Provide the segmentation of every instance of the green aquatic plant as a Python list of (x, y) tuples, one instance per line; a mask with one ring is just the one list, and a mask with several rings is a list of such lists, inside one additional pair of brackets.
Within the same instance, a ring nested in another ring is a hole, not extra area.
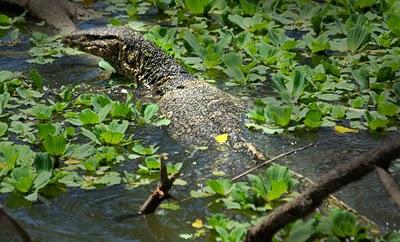
[(188, 10), (192, 13), (196, 15), (200, 15), (205, 13), (206, 7), (212, 3), (214, 1), (208, 0), (183, 0), (183, 7)]
[(365, 117), (367, 121), (368, 128), (375, 131), (376, 130), (387, 128), (386, 127), (388, 123), (388, 119), (385, 116), (378, 113), (379, 112), (374, 111), (370, 112), (368, 110), (365, 114)]
[(278, 92), (282, 100), (289, 104), (298, 102), (298, 101), (301, 96), (302, 95), (307, 83), (306, 74), (298, 69), (293, 72), (291, 77), (284, 76), (283, 74), (279, 73), (273, 76), (272, 79), (275, 88)]
[(102, 123), (95, 126), (92, 131), (81, 127), (82, 134), (91, 140), (98, 144), (113, 145), (119, 145), (129, 143), (131, 139), (125, 139), (125, 132), (127, 129), (129, 124), (128, 121), (124, 120), (119, 124), (119, 120), (114, 120), (107, 125)]
[(1, 137), (6, 134), (8, 127), (7, 123), (1, 122), (0, 123), (0, 137)]
[[(184, 38), (185, 42), (189, 45), (192, 50), (194, 54), (201, 58), (205, 67), (208, 68), (214, 68), (222, 62), (222, 57), (224, 53), (224, 48), (226, 48), (231, 41), (231, 36), (228, 34), (222, 34), (219, 41), (216, 43), (208, 40), (208, 44), (199, 43), (199, 41), (193, 33), (187, 30), (184, 34)], [(202, 41), (206, 42), (206, 40)]]
[(298, 182), (293, 178), (288, 168), (278, 165), (274, 165), (267, 169), (263, 175), (248, 175), (248, 182), (238, 183), (234, 183), (227, 179), (209, 179), (205, 182), (207, 186), (200, 191), (192, 191), (191, 195), (196, 198), (217, 195), (216, 203), (222, 202), (227, 209), (250, 209), (254, 211), (264, 211), (272, 209), (272, 207), (280, 203), (285, 196), (291, 194), (295, 189)]
[(316, 53), (328, 50), (330, 49), (330, 45), (328, 36), (326, 34), (322, 34), (315, 38), (310, 35), (311, 34), (307, 34), (304, 38), (303, 36), (303, 40), (306, 46), (310, 49), (311, 53)]
[(61, 42), (61, 35), (51, 36), (44, 33), (38, 32), (33, 32), (30, 39), (29, 39), (33, 46), (28, 52), (32, 59), (27, 60), (28, 63), (42, 64), (46, 64), (54, 62), (56, 57), (60, 57), (64, 55), (74, 55), (80, 52), (75, 50), (68, 47), (64, 47)]
[(260, 31), (264, 29), (268, 26), (268, 20), (264, 19), (262, 15), (257, 13), (258, 14), (255, 14), (251, 17), (243, 17), (241, 16), (236, 14), (232, 15), (228, 15), (228, 20), (232, 23), (243, 29), (244, 31), (248, 31), (253, 32)]
[(61, 135), (58, 135), (50, 136), (49, 135), (44, 138), (43, 143), (44, 148), (50, 155), (58, 157), (63, 155), (65, 152), (68, 146), (68, 142), (66, 138), (65, 137)]
[(163, 126), (168, 125), (170, 124), (170, 120), (156, 115), (159, 111), (159, 107), (157, 104), (151, 103), (147, 104), (143, 104), (139, 101), (137, 101), (133, 107), (132, 110), (134, 119), (137, 124), (140, 125), (150, 124), (156, 126)]
[(8, 92), (4, 92), (6, 93), (0, 94), (0, 115), (2, 114), (5, 108), (6, 108), (8, 103), (10, 99), (10, 94)]
[(103, 107), (96, 113), (93, 110), (88, 108), (81, 111), (78, 117), (79, 118), (72, 118), (67, 121), (71, 123), (71, 124), (79, 126), (89, 125), (98, 124), (104, 121), (104, 120), (112, 109), (112, 105), (107, 105)]
[(225, 179), (220, 179), (216, 180), (208, 180), (206, 181), (206, 185), (216, 194), (223, 196), (227, 196), (232, 190), (233, 189), (233, 185), (229, 180)]
[(265, 78), (255, 73), (256, 69), (256, 60), (246, 64), (243, 63), (242, 56), (235, 53), (231, 52), (226, 54), (225, 54), (223, 58), (223, 62), (227, 68), (223, 70), (226, 75), (230, 78), (230, 81), (225, 83), (232, 86), (237, 85), (245, 85), (251, 82), (255, 82), (259, 79)]
[(349, 30), (347, 34), (347, 45), (348, 49), (352, 52), (356, 52), (361, 50), (369, 43), (370, 39), (370, 32), (364, 27), (360, 25), (356, 25), (350, 29)]
[(54, 109), (54, 107), (43, 104), (36, 104), (36, 105), (32, 107), (33, 108), (27, 110), (28, 113), (34, 115), (37, 119), (45, 121), (50, 119), (53, 113)]

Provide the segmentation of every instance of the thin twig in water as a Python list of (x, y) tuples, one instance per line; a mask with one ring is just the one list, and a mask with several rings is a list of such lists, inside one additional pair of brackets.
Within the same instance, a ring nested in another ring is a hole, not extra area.
[(233, 181), (237, 180), (250, 173), (278, 159), (286, 156), (296, 152), (304, 150), (313, 146), (314, 144), (312, 143), (308, 145), (300, 148), (299, 148), (283, 153), (268, 160), (255, 166), (244, 172), (232, 178), (231, 181)]

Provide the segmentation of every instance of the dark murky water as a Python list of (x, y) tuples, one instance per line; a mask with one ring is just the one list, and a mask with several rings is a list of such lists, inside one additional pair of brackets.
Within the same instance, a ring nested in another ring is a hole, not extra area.
[[(35, 240), (40, 241), (180, 241), (178, 234), (194, 232), (190, 224), (197, 218), (208, 214), (206, 201), (194, 200), (186, 200), (180, 204), (181, 210), (173, 211), (160, 209), (156, 214), (144, 217), (134, 216), (128, 219), (117, 219), (121, 216), (135, 213), (146, 198), (154, 185), (145, 186), (130, 190), (121, 185), (91, 191), (73, 189), (45, 203), (39, 202), (27, 207), (13, 209), (3, 194), (0, 198), (0, 203), (5, 205), (7, 211), (21, 223)], [(373, 136), (367, 133), (344, 135), (338, 135), (329, 129), (324, 129), (314, 133), (303, 135), (266, 135), (250, 132), (251, 140), (260, 149), (271, 157), (297, 147), (318, 142), (318, 146), (280, 160), (279, 163), (287, 165), (294, 170), (317, 181), (323, 173), (338, 164), (345, 162), (379, 144), (383, 137)], [(136, 138), (140, 138), (149, 143), (157, 143), (165, 152), (169, 152), (171, 160), (184, 162), (182, 178), (188, 182), (187, 187), (174, 186), (171, 193), (182, 200), (189, 196), (189, 191), (196, 188), (215, 169), (224, 169), (227, 174), (235, 175), (253, 164), (245, 154), (229, 154), (216, 150), (200, 151), (190, 157), (184, 147), (171, 140), (165, 130), (151, 129), (138, 130)], [(103, 83), (97, 79), (101, 72), (95, 59), (86, 57), (67, 57), (56, 60), (54, 63), (42, 66), (32, 65), (25, 62), (27, 56), (25, 52), (30, 46), (26, 43), (16, 47), (1, 47), (0, 69), (15, 70), (25, 72), (34, 66), (44, 76), (49, 86), (55, 88), (68, 84), (75, 84), (83, 82), (95, 86)], [(336, 194), (349, 205), (377, 223), (383, 229), (400, 229), (400, 210), (392, 204), (375, 174), (371, 174), (358, 182), (351, 184)], [(0, 226), (0, 241), (15, 241)], [(397, 181), (400, 182), (400, 161), (393, 168)], [(130, 171), (135, 168), (135, 163), (126, 163), (122, 168)], [(85, 28), (100, 24), (96, 22), (83, 25)], [(13, 54), (5, 55), (12, 49)]]

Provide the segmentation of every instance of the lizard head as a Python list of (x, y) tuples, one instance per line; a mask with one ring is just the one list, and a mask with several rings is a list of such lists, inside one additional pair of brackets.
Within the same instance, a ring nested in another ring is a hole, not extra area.
[(132, 30), (122, 27), (104, 27), (100, 28), (97, 28), (85, 30), (80, 30), (72, 33), (68, 35), (63, 38), (63, 43), (71, 47), (76, 48), (84, 52), (92, 54), (101, 57), (106, 60), (115, 67), (119, 65), (120, 58), (121, 54), (129, 43), (134, 39), (140, 37), (140, 35)]

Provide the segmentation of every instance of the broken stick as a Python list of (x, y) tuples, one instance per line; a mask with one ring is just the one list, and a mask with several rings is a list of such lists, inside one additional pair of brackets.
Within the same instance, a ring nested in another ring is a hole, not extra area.
[(161, 159), (160, 170), (160, 183), (159, 183), (145, 202), (141, 207), (139, 213), (143, 215), (148, 214), (154, 213), (157, 208), (161, 203), (163, 201), (172, 197), (169, 193), (169, 191), (172, 186), (174, 181), (179, 177), (179, 173), (176, 173), (170, 176), (167, 175), (167, 169), (163, 161), (163, 159)]

